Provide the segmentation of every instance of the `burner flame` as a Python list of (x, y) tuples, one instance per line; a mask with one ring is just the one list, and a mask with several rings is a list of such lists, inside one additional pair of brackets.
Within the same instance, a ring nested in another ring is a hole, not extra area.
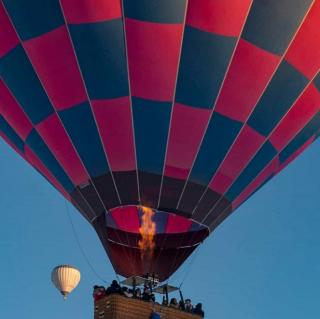
[(140, 229), (139, 227), (139, 232), (141, 236), (141, 238), (138, 243), (140, 250), (142, 259), (151, 259), (153, 255), (155, 246), (154, 237), (156, 233), (156, 224), (152, 219), (155, 213), (154, 212), (151, 208), (145, 207), (141, 207), (142, 213), (142, 221)]

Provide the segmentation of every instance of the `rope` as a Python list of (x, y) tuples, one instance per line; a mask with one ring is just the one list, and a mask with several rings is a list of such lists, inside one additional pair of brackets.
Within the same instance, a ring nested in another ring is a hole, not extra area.
[(200, 247), (202, 243), (200, 243), (196, 249), (196, 250), (191, 258), (189, 265), (186, 267), (186, 271), (179, 286), (179, 290), (180, 290), (184, 282), (187, 278), (190, 273), (192, 266), (196, 259), (199, 254), (200, 248)]
[(119, 285), (121, 281), (119, 276), (116, 272), (116, 275)]
[[(76, 231), (75, 226), (72, 220), (71, 213), (70, 215), (69, 207), (66, 200), (64, 201), (68, 218), (71, 225), (72, 231), (78, 246), (83, 257), (89, 267), (94, 275), (100, 280), (105, 283), (109, 285), (111, 283), (101, 278), (103, 277), (99, 275), (89, 260), (82, 246)], [(117, 273), (116, 276), (118, 276)]]
[[(200, 243), (197, 247), (195, 252), (194, 252), (192, 257), (191, 258), (189, 263), (186, 267), (185, 273), (178, 288), (179, 288), (179, 292), (180, 291), (183, 284), (187, 278), (191, 270), (193, 264), (199, 254), (200, 249), (200, 245), (203, 243)], [(173, 282), (175, 281), (171, 279), (177, 274), (174, 274), (174, 275), (167, 279), (166, 284), (169, 285), (169, 279), (172, 283)], [(180, 278), (181, 276), (177, 277)]]

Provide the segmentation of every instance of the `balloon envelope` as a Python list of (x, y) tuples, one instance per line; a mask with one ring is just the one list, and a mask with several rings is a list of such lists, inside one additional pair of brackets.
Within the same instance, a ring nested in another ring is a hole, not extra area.
[[(125, 276), (154, 272), (163, 280), (172, 274), (192, 252), (220, 223), (257, 190), (286, 166), (319, 136), (320, 126), (320, 18), (320, 0), (236, 0), (232, 1), (188, 0), (110, 0), (106, 1), (74, 0), (2, 0), (0, 6), (0, 124), (1, 136), (75, 206), (96, 230), (117, 272)], [(140, 204), (152, 208), (156, 225), (155, 246), (147, 261), (142, 259), (139, 246), (141, 219)]]
[(74, 288), (76, 288), (80, 281), (81, 275), (80, 276), (80, 271), (75, 268), (75, 267), (68, 265), (62, 265), (55, 267), (52, 271), (51, 275), (51, 279), (56, 288), (57, 288), (64, 297), (65, 300), (67, 296)]

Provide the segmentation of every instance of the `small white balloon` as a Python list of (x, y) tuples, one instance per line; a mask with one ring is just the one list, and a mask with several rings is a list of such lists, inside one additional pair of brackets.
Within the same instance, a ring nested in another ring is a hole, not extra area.
[(65, 299), (66, 299), (69, 293), (75, 288), (76, 288), (80, 281), (81, 275), (80, 276), (80, 271), (74, 267), (69, 265), (59, 265), (53, 269), (51, 275), (51, 279), (56, 288), (58, 289)]

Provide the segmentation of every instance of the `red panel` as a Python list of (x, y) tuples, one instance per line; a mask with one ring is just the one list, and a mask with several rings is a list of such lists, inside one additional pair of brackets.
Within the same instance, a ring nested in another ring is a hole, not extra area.
[(14, 98), (11, 93), (5, 85), (1, 79), (0, 82), (0, 113), (14, 129), (21, 139), (25, 141), (27, 137), (32, 129), (33, 125), (32, 124), (24, 112), (18, 104)]
[(235, 120), (241, 121), (245, 121), (253, 109), (267, 85), (280, 61), (280, 57), (272, 54), (257, 47), (242, 39), (241, 39), (235, 52), (235, 54), (216, 105), (216, 111)]
[(92, 105), (99, 129), (108, 157), (112, 171), (127, 171), (136, 169), (135, 154), (133, 134), (131, 110), (130, 107), (130, 101), (128, 97), (119, 98), (110, 100), (93, 100)]
[(126, 31), (131, 88), (132, 95), (143, 98), (161, 101), (168, 101), (173, 100), (180, 49), (182, 33), (182, 25), (170, 24), (161, 24), (138, 21), (126, 18)]
[(183, 217), (176, 215), (169, 214), (168, 216), (166, 230), (165, 232), (168, 233), (180, 233), (187, 232), (192, 224), (192, 221)]
[(218, 172), (229, 178), (230, 179), (224, 179), (223, 183), (218, 179), (221, 179), (221, 175), (215, 176), (210, 184), (210, 188), (219, 192), (222, 192), (225, 188), (230, 186), (232, 181), (237, 177), (246, 166), (250, 160), (258, 150), (265, 140), (265, 137), (261, 135), (251, 128), (249, 126), (245, 125), (229, 152), (222, 164)]
[(318, 72), (320, 65), (320, 1), (316, 1), (299, 31), (288, 51), (285, 58), (289, 62), (293, 65), (308, 78), (311, 79)]
[(128, 206), (124, 207), (121, 207), (114, 210), (110, 212), (111, 215), (118, 227), (120, 229), (127, 232), (138, 233), (139, 231), (140, 223), (139, 214), (137, 208), (134, 206)]
[(75, 57), (68, 33), (65, 25), (54, 30), (39, 37), (24, 42), (24, 46), (29, 57), (54, 106), (58, 111), (84, 102), (87, 98), (83, 83)]
[(227, 36), (239, 36), (242, 29), (252, 1), (250, 0), (233, 0), (232, 2), (224, 0), (189, 0), (187, 16), (187, 24), (194, 27), (205, 31)]
[(235, 209), (244, 201), (260, 186), (273, 174), (275, 174), (278, 170), (279, 165), (279, 161), (278, 157), (275, 157), (269, 164), (249, 185), (232, 203), (232, 208)]
[(20, 43), (19, 39), (6, 13), (3, 5), (1, 1), (0, 3), (0, 57), (4, 56), (5, 55), (12, 49)]
[(315, 136), (313, 136), (304, 144), (295, 152), (283, 163), (279, 166), (278, 171), (279, 172), (283, 169), (295, 159), (314, 142), (315, 138)]
[(209, 188), (216, 192), (220, 194), (224, 194), (228, 189), (231, 186), (233, 179), (218, 171), (209, 185)]
[(292, 107), (285, 117), (281, 120), (280, 124), (272, 134), (269, 139), (275, 148), (279, 151), (283, 149), (292, 138), (294, 136), (303, 128), (320, 109), (320, 94), (317, 89), (313, 84), (310, 84), (304, 93)]
[(79, 185), (89, 179), (83, 165), (70, 140), (57, 115), (53, 114), (36, 126), (37, 130), (58, 161), (62, 166), (75, 185)]
[(27, 145), (25, 145), (25, 158), (28, 162), (42, 173), (54, 186), (63, 196), (69, 200), (70, 200), (70, 196), (69, 195), (50, 172), (42, 163), (39, 159)]
[(210, 116), (211, 111), (206, 109), (195, 108), (176, 103), (173, 109), (168, 149), (167, 154), (165, 171), (165, 175), (183, 179), (187, 177), (191, 166), (193, 162), (201, 140), (202, 138)]
[(168, 165), (166, 165), (164, 175), (167, 176), (175, 178), (184, 180), (187, 179), (187, 178), (189, 174), (190, 168), (186, 169), (176, 167)]
[(73, 24), (89, 23), (105, 21), (122, 17), (121, 8), (121, 0), (61, 0), (61, 2), (66, 19), (68, 23)]

